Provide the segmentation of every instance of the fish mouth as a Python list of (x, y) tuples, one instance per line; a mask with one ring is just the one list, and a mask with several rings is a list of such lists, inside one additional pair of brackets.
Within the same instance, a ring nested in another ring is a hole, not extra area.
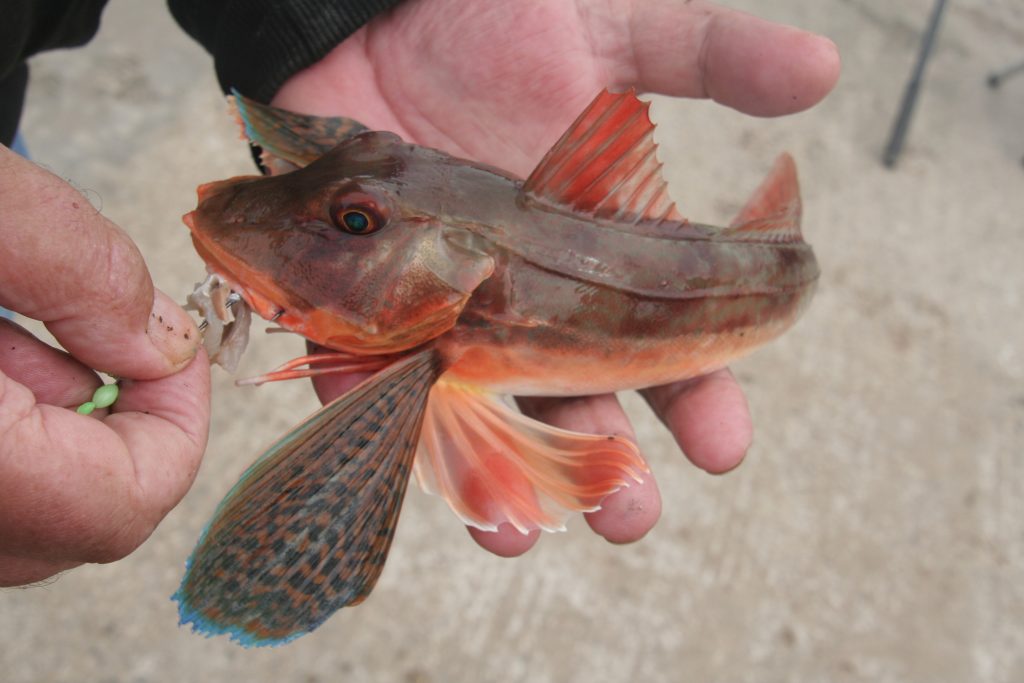
[[(198, 226), (195, 210), (183, 216), (183, 221), (190, 230), (195, 250), (206, 264), (209, 270), (219, 276), (229, 284), (232, 291), (241, 295), (248, 305), (265, 319), (280, 322), (291, 306), (281, 303), (288, 301), (288, 296), (266, 278), (239, 259), (231, 255), (219, 247), (213, 239)], [(206, 185), (215, 185), (218, 183), (210, 183)]]

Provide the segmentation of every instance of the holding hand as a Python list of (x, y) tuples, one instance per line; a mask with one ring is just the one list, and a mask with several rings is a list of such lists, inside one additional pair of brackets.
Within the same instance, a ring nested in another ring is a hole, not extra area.
[[(125, 556), (142, 543), (187, 490), (196, 473), (206, 441), (209, 417), (209, 372), (205, 354), (198, 352), (199, 334), (189, 316), (167, 296), (154, 289), (140, 253), (123, 231), (100, 215), (79, 192), (66, 183), (0, 145), (0, 298), (1, 305), (43, 322), (69, 353), (50, 347), (10, 321), (0, 320), (0, 587), (38, 581), (85, 562), (110, 562)], [(103, 383), (92, 367), (123, 379), (117, 404), (88, 416), (74, 412)]]
[[(827, 39), (704, 2), (600, 0), (551, 3), (463, 2), (459, 0), (410, 0), (370, 22), (316, 64), (287, 80), (271, 104), (304, 113), (350, 116), (373, 129), (392, 130), (410, 141), (504, 168), (526, 177), (541, 157), (601, 88), (623, 89), (632, 85), (643, 91), (676, 96), (708, 98), (752, 115), (773, 116), (796, 112), (814, 105), (832, 89), (838, 77), (839, 61), (835, 46)], [(725, 370), (697, 379), (645, 390), (644, 395), (693, 464), (715, 474), (739, 465), (751, 441), (752, 428), (746, 402), (733, 376)], [(524, 399), (519, 402), (525, 413), (569, 430), (634, 436), (632, 428), (613, 395), (568, 399)], [(591, 528), (612, 542), (628, 542), (640, 538), (653, 526), (660, 512), (660, 499), (654, 479), (609, 495), (600, 511), (586, 515)], [(502, 555), (520, 554), (533, 545), (539, 532), (524, 536), (510, 527), (491, 534), (470, 529), (480, 546)], [(321, 399), (331, 399), (353, 384), (355, 379), (334, 377), (318, 381)]]

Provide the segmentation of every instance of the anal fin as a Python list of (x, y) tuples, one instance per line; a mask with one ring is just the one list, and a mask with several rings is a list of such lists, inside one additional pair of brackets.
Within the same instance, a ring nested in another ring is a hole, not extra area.
[(445, 498), (463, 522), (484, 530), (495, 530), (499, 524), (508, 522), (523, 533), (534, 529), (561, 530), (571, 513), (597, 510), (606, 496), (634, 481), (640, 481), (647, 468), (634, 444), (619, 436), (582, 434), (556, 428), (528, 418), (473, 387), (443, 379), (434, 385), (425, 417), (415, 471), (422, 488)]
[(314, 629), (339, 608), (360, 602), (370, 593), (380, 574), (391, 543), (412, 465), (429, 390), (439, 373), (439, 362), (433, 349), (400, 360), (318, 411), (282, 438), (251, 466), (221, 503), (191, 557), (177, 598), (182, 623), (193, 623), (195, 630), (211, 635), (227, 633), (244, 645), (280, 644)]

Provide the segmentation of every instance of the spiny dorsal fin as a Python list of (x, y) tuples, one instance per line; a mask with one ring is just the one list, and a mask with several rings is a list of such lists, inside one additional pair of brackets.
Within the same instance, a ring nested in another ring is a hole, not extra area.
[(261, 162), (274, 175), (303, 167), (322, 156), (343, 140), (366, 131), (366, 127), (351, 119), (343, 117), (328, 117), (297, 113), (263, 104), (247, 98), (236, 90), (232, 90), (232, 95), (228, 97), (229, 105), (242, 129), (243, 137), (253, 145), (261, 149)]
[(668, 194), (666, 183), (662, 179), (653, 136), (654, 126), (648, 116), (649, 103), (640, 101), (632, 88), (618, 95), (603, 90), (549, 151), (524, 184), (522, 191), (539, 202), (625, 223), (673, 221), (684, 221)]
[(784, 153), (777, 158), (771, 171), (731, 224), (730, 228), (734, 238), (747, 238), (758, 241), (787, 242), (802, 242), (801, 223), (802, 207), (795, 163), (790, 154)]

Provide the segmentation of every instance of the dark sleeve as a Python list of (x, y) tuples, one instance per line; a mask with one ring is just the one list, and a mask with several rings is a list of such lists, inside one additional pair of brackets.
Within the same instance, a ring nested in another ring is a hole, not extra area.
[(319, 60), (338, 44), (375, 16), (397, 5), (401, 0), (167, 0), (177, 22), (214, 57), (216, 72), (221, 86), (226, 92), (233, 87), (256, 101), (268, 102), (288, 77)]
[(27, 79), (26, 58), (43, 50), (82, 45), (95, 35), (106, 0), (5, 0), (2, 4), (3, 17), (0, 21), (0, 142), (9, 145), (15, 133), (22, 106)]

